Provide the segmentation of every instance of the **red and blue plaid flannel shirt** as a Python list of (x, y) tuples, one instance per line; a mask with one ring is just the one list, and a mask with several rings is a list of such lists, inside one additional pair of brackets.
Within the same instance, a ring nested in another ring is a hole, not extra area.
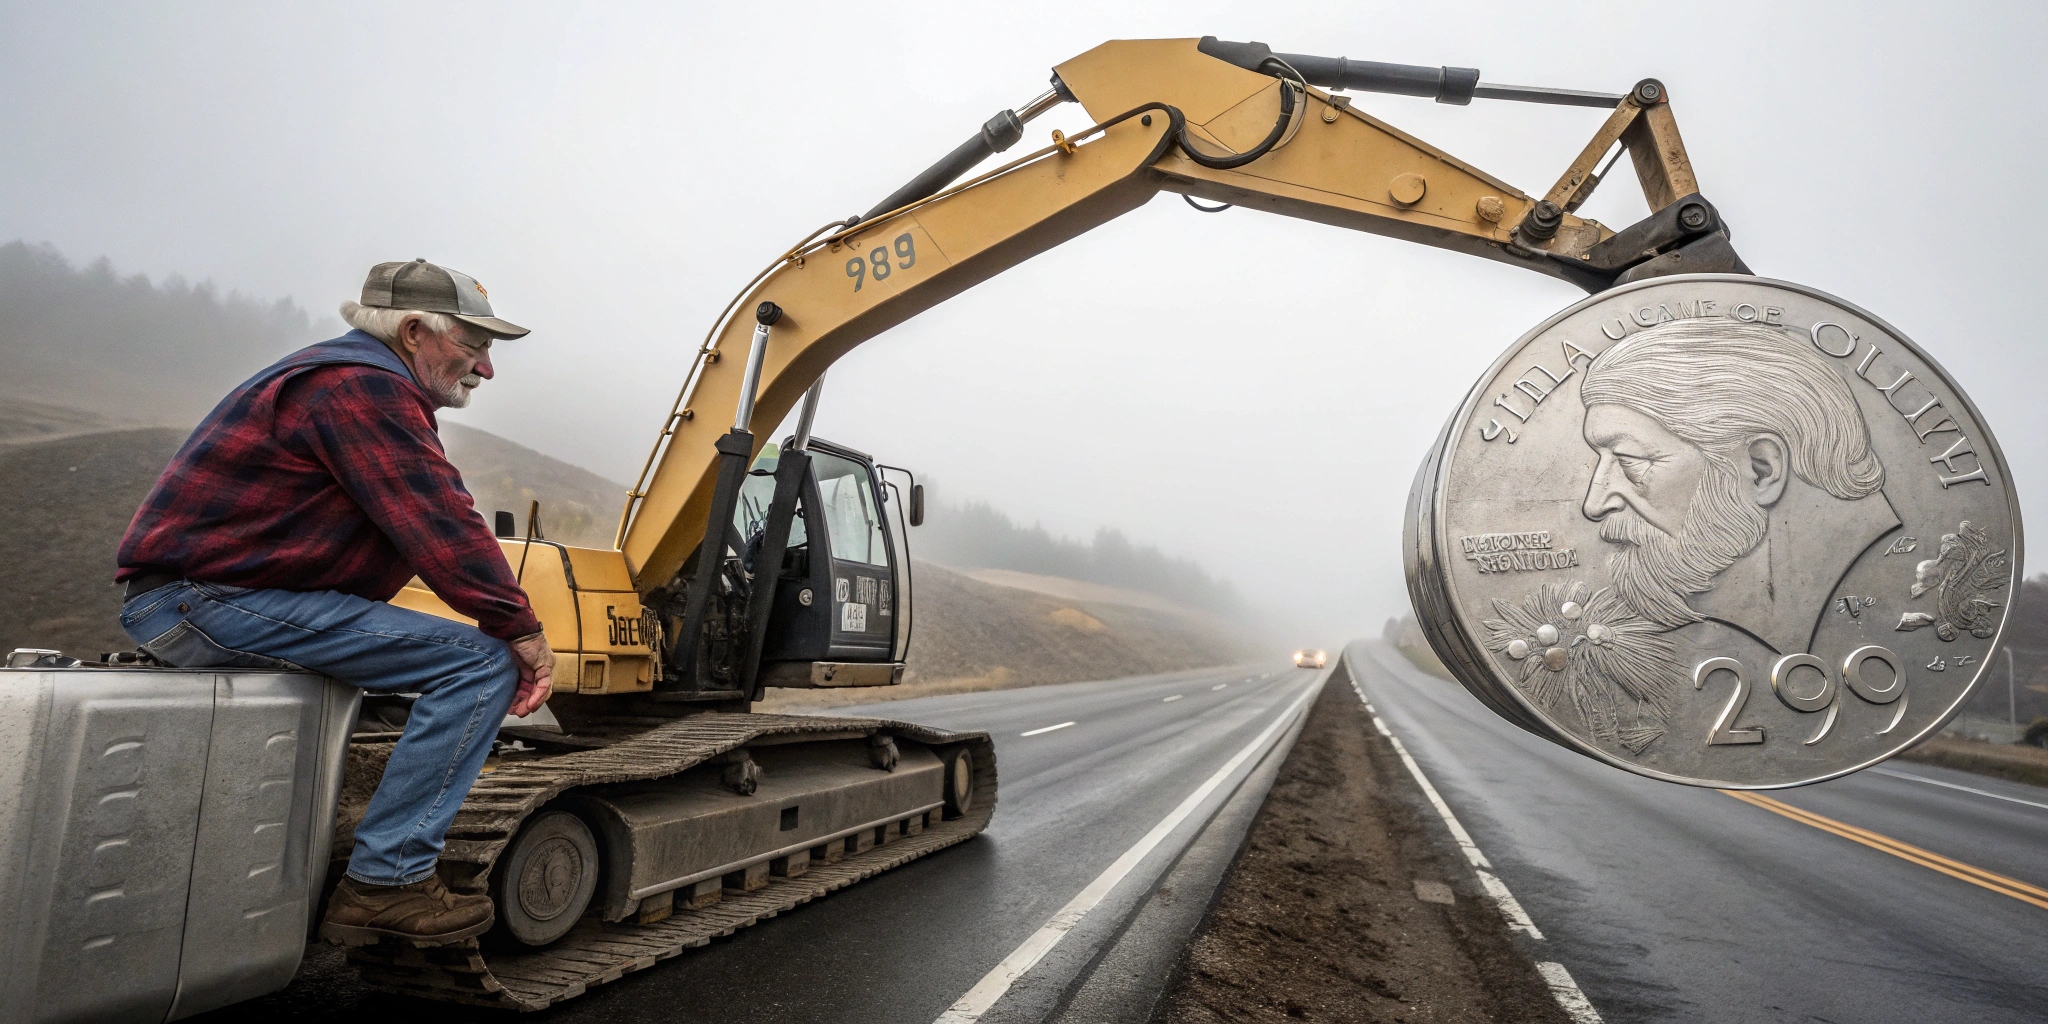
[(389, 600), (415, 573), (454, 610), (476, 620), (485, 633), (508, 641), (542, 629), (492, 533), (445, 455), (431, 402), (408, 374), (316, 354), (324, 346), (350, 348), (405, 370), (379, 341), (356, 333), (296, 353), (237, 388), (206, 418), (172, 460), (136, 514), (119, 548), (120, 580), (148, 566), (169, 570), (191, 579), (246, 588), (344, 592), (373, 600)]

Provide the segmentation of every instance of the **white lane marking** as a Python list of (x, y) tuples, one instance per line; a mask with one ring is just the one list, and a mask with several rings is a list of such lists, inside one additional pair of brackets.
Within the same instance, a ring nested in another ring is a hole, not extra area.
[(1602, 1024), (1602, 1019), (1562, 964), (1552, 962), (1538, 962), (1536, 968), (1549, 986), (1555, 999), (1575, 1024)]
[(2036, 802), (1989, 791), (1933, 779), (1881, 767), (1869, 769), (1878, 774), (1960, 791), (2037, 808), (2048, 809), (2048, 803)]
[(972, 1024), (992, 1007), (1014, 983), (1046, 955), (1146, 857), (1240, 767), (1294, 720), (1321, 687), (1311, 686), (1280, 715), (1120, 857), (935, 1020), (934, 1024)]
[(1022, 737), (1030, 737), (1039, 735), (1066, 728), (1077, 724), (1073, 721), (1069, 721), (1053, 725), (1023, 732), (1019, 734)]
[(1222, 683), (1212, 687), (1211, 688), (1212, 691), (1219, 691), (1226, 688), (1229, 684), (1227, 683)]
[[(1489, 871), (1490, 863), (1399, 739), (1393, 735), (1380, 716), (1373, 712), (1372, 721), (1377, 731), (1387, 738), (1434, 808), (1448, 827), (1458, 845), (1473, 866), (1482, 886), (1494, 900), (1513, 930), (1523, 931), (1534, 939), (1542, 939), (1543, 935), (1505, 885)], [(1353, 688), (1371, 713), (1371, 708), (1354, 673), (1347, 672), (1353, 676)]]
[(1475, 873), (1485, 890), (1496, 903), (1512, 930), (1522, 931), (1534, 939), (1540, 940), (1544, 937), (1502, 881), (1486, 870), (1475, 868)]
[[(1468, 857), (1482, 886), (1495, 901), (1512, 930), (1522, 930), (1533, 939), (1542, 940), (1543, 936), (1503, 882), (1489, 871), (1490, 864), (1399, 739), (1393, 735), (1365, 695), (1351, 662), (1346, 655), (1345, 664), (1354, 689), (1371, 716), (1376, 730), (1388, 739)], [(1602, 1024), (1602, 1019), (1563, 965), (1555, 962), (1539, 962), (1536, 966), (1551, 990), (1553, 997), (1575, 1024)]]
[(1175, 694), (1162, 699), (1162, 702), (1171, 702), (1177, 700), (1182, 699), (1183, 695), (1179, 694)]

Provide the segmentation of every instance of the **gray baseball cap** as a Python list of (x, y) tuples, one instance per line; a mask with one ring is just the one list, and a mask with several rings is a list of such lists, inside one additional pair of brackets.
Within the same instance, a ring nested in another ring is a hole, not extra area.
[(530, 331), (495, 316), (486, 291), (473, 277), (419, 259), (409, 262), (381, 263), (372, 268), (364, 284), (360, 301), (366, 307), (428, 311), (452, 315), (499, 338), (519, 338)]

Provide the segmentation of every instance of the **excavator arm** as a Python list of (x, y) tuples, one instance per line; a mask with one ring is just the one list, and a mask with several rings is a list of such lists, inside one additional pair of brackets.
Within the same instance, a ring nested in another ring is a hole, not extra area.
[[(1701, 271), (1744, 271), (1715, 209), (1700, 196), (1663, 87), (1648, 79), (1623, 96), (1483, 84), (1474, 69), (1410, 67), (1270, 52), (1264, 45), (1207, 39), (1111, 41), (1056, 67), (1051, 92), (1023, 108), (998, 114), (978, 135), (863, 217), (834, 224), (783, 254), (732, 302), (706, 340), (621, 518), (618, 544), (642, 594), (670, 584), (704, 538), (720, 472), (719, 444), (744, 404), (750, 337), (763, 330), (747, 312), (762, 308), (774, 331), (762, 350), (752, 411), (759, 422), (778, 423), (835, 361), (863, 341), (974, 285), (1141, 205), (1162, 191), (1408, 240), (1520, 266), (1596, 291), (1638, 277)], [(1352, 106), (1344, 88), (1435, 96), (1440, 102), (1507, 99), (1611, 108), (1608, 119), (1547, 193), (1534, 197)], [(1575, 213), (1599, 182), (1601, 158), (1628, 152), (1653, 214), (1620, 233)], [(1095, 125), (956, 186), (961, 173), (1022, 138), (1023, 123), (1061, 101), (1079, 102)]]

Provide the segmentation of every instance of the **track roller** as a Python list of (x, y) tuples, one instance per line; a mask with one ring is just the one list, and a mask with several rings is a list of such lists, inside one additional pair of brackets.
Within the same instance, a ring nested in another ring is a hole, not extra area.
[(529, 819), (501, 857), (499, 869), (493, 873), (491, 891), (498, 915), (498, 931), (527, 946), (544, 946), (564, 936), (583, 916), (595, 894), (600, 868), (598, 845), (590, 828), (577, 815), (563, 810), (546, 810)]
[(944, 766), (944, 817), (949, 820), (962, 817), (972, 809), (975, 778), (975, 768), (969, 747), (959, 746), (943, 752), (941, 756)]

